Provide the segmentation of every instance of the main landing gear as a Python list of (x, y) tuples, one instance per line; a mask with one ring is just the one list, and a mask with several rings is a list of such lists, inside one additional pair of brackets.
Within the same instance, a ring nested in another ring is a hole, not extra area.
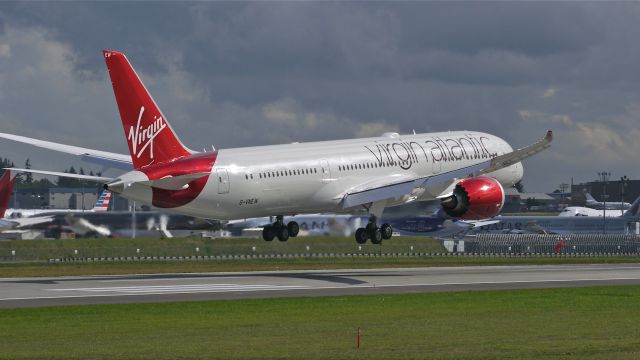
[(392, 227), (388, 223), (384, 223), (381, 227), (378, 227), (376, 221), (376, 216), (372, 215), (371, 216), (368, 223), (365, 228), (357, 228), (355, 235), (356, 241), (358, 244), (362, 244), (366, 243), (369, 238), (373, 244), (381, 244), (382, 240), (386, 240), (391, 238), (392, 234)]
[(281, 215), (276, 216), (276, 220), (273, 224), (265, 226), (263, 230), (262, 236), (265, 241), (272, 241), (276, 236), (281, 242), (287, 241), (291, 237), (297, 237), (299, 230), (299, 226), (297, 222), (293, 221), (290, 222), (285, 225), (283, 221), (283, 216)]

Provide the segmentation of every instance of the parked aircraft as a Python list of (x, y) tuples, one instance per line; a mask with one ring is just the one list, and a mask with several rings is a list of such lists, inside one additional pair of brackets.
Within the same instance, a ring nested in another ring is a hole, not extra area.
[[(84, 210), (68, 209), (9, 209), (8, 205), (16, 180), (16, 173), (7, 169), (0, 179), (0, 218), (0, 231), (12, 229), (22, 228), (39, 224), (52, 222), (55, 215), (76, 212), (84, 212)], [(86, 212), (103, 212), (107, 211), (112, 194), (109, 190), (104, 190), (98, 200), (93, 209)]]
[(511, 186), (523, 177), (521, 161), (549, 147), (552, 139), (551, 131), (533, 145), (514, 151), (505, 140), (487, 133), (464, 131), (403, 135), (388, 132), (381, 137), (216, 150), (212, 152), (196, 153), (182, 144), (123, 53), (105, 50), (104, 55), (128, 144), (130, 156), (60, 144), (9, 134), (0, 134), (0, 137), (73, 154), (114, 167), (134, 169), (114, 178), (25, 169), (14, 170), (104, 182), (104, 187), (126, 198), (174, 212), (198, 217), (224, 220), (275, 215), (276, 221), (263, 228), (263, 238), (269, 241), (276, 237), (283, 241), (298, 234), (300, 227), (296, 221), (284, 222), (284, 215), (346, 211), (364, 207), (370, 215), (366, 226), (357, 229), (355, 236), (359, 244), (371, 239), (374, 244), (390, 238), (393, 231), (390, 223), (378, 224), (384, 208), (409, 202), (439, 199), (444, 210), (449, 216), (464, 219), (484, 219), (497, 215), (504, 204), (504, 186)]
[(493, 224), (480, 226), (471, 230), (471, 232), (527, 233), (575, 234), (592, 233), (627, 234), (640, 234), (640, 196), (623, 215), (616, 217), (586, 216), (498, 216), (493, 219), (499, 221)]
[(586, 201), (586, 206), (591, 208), (600, 210), (604, 209), (609, 210), (625, 210), (629, 209), (632, 205), (626, 202), (601, 202), (596, 200), (590, 193), (585, 193)]

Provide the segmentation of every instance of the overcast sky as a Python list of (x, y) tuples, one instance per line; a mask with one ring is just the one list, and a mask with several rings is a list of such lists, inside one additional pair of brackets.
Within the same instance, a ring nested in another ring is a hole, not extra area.
[[(450, 130), (474, 130), (494, 133), (518, 148), (542, 138), (546, 129), (553, 129), (556, 136), (552, 148), (524, 163), (526, 191), (552, 191), (562, 182), (594, 180), (598, 171), (609, 170), (615, 179), (623, 175), (639, 179), (640, 125), (640, 3), (511, 3), (333, 2), (311, 3), (288, 2), (230, 3), (106, 3), (0, 3), (0, 131), (126, 154), (127, 146), (101, 52), (102, 48), (124, 51), (184, 143), (193, 149), (234, 147), (380, 135), (383, 131), (422, 132)], [(21, 166), (29, 156), (34, 168), (62, 171), (74, 158), (0, 140), (0, 157), (9, 157)], [(84, 164), (85, 169), (100, 170), (95, 166)]]

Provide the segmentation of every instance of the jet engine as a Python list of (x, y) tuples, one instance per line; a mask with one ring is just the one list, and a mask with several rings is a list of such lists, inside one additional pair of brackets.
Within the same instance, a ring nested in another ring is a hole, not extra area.
[(468, 178), (460, 180), (456, 185), (451, 195), (442, 199), (441, 202), (443, 209), (449, 216), (467, 220), (477, 220), (490, 218), (498, 214), (504, 205), (505, 195), (504, 190), (498, 181), (489, 177), (480, 176), (475, 178)]

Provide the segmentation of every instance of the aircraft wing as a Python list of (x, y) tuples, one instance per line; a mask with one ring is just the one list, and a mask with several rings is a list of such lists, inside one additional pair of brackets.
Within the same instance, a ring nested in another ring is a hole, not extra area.
[(38, 147), (74, 155), (81, 157), (81, 160), (98, 164), (108, 168), (115, 168), (125, 170), (131, 170), (133, 167), (130, 155), (109, 152), (51, 142), (17, 135), (4, 133), (0, 133), (0, 138), (6, 139), (31, 145)]
[(342, 198), (342, 207), (347, 208), (359, 205), (390, 199), (396, 199), (402, 196), (411, 194), (414, 188), (419, 187), (423, 187), (428, 183), (439, 182), (444, 183), (448, 183), (456, 179), (472, 177), (492, 172), (510, 166), (530, 157), (544, 150), (549, 147), (553, 137), (552, 131), (548, 130), (544, 138), (529, 146), (501, 155), (489, 160), (480, 163), (427, 177), (411, 177), (399, 175), (391, 175), (372, 183), (366, 183), (360, 186), (352, 188), (342, 195), (338, 196)]
[(115, 180), (114, 178), (78, 174), (59, 172), (47, 171), (30, 169), (16, 168), (5, 168), (3, 169), (18, 172), (26, 172), (44, 175), (66, 177), (73, 178), (91, 181), (100, 182), (109, 182)]
[(28, 217), (24, 218), (8, 219), (4, 219), (6, 220), (15, 223), (17, 228), (28, 226), (44, 223), (50, 222), (53, 221), (53, 216), (43, 216), (41, 217)]

